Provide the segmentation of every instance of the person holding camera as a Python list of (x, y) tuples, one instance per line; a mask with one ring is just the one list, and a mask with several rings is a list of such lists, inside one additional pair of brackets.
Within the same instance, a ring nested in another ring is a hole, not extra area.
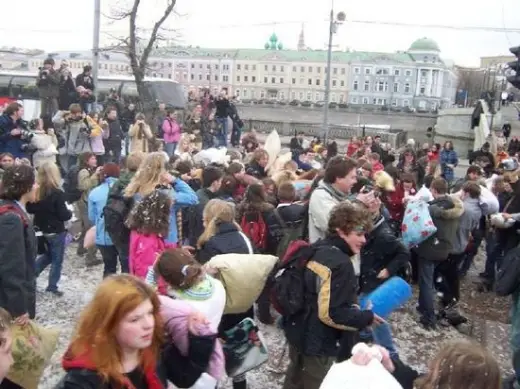
[(41, 101), (41, 114), (54, 115), (58, 110), (58, 99), (60, 96), (60, 86), (61, 74), (54, 69), (55, 61), (51, 58), (47, 58), (44, 62), (43, 66), (38, 73), (37, 84)]
[(74, 81), (68, 68), (65, 68), (60, 71), (61, 77), (60, 75), (59, 96), (58, 105), (60, 110), (67, 110), (71, 104), (78, 102), (78, 93), (74, 84)]
[(56, 115), (52, 118), (54, 124), (62, 128), (62, 132), (66, 140), (65, 152), (68, 157), (68, 165), (66, 170), (76, 164), (79, 155), (86, 152), (92, 152), (92, 146), (91, 137), (95, 137), (102, 134), (102, 130), (100, 126), (84, 114), (79, 104), (71, 104), (68, 111), (58, 111)]
[(0, 153), (10, 153), (16, 158), (28, 158), (29, 154), (28, 149), (32, 133), (28, 128), (26, 122), (22, 119), (24, 111), (23, 106), (17, 102), (13, 102), (6, 107), (1, 117), (0, 115)]
[(141, 113), (137, 113), (135, 123), (131, 126), (128, 132), (128, 136), (130, 139), (130, 152), (142, 152), (146, 153), (151, 151), (150, 143), (153, 143), (153, 139), (154, 137), (149, 125), (145, 123), (145, 116)]
[(92, 68), (89, 64), (83, 67), (83, 72), (76, 77), (75, 83), (79, 97), (79, 102), (82, 108), (85, 113), (90, 113), (92, 107), (92, 103), (95, 101), (94, 96), (94, 89), (95, 87), (92, 75)]

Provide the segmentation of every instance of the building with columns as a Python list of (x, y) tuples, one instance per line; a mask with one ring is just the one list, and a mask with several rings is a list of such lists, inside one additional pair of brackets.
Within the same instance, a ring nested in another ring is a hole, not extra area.
[(454, 104), (457, 84), (457, 77), (452, 65), (445, 62), (440, 58), (440, 50), (438, 46), (433, 40), (426, 38), (415, 40), (407, 51), (392, 53), (381, 53), (355, 52), (351, 53), (350, 67), (349, 104), (380, 105), (399, 109), (408, 107), (428, 111), (450, 106)]

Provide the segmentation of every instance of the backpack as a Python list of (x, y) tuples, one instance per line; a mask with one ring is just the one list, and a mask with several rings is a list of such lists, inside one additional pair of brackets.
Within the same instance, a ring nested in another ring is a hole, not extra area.
[(297, 240), (291, 242), (288, 246), (284, 256), (280, 261), (276, 269), (271, 291), (271, 302), (274, 308), (283, 316), (292, 316), (297, 314), (304, 310), (305, 306), (305, 286), (304, 273), (308, 262), (314, 255), (315, 251), (314, 247), (307, 242), (302, 240)]
[(284, 258), (286, 252), (291, 242), (296, 241), (303, 239), (303, 222), (301, 221), (296, 222), (288, 224), (283, 220), (278, 210), (279, 209), (274, 209), (274, 214), (282, 228), (282, 236), (278, 244), (276, 252), (276, 256), (279, 258)]
[(82, 191), (78, 187), (79, 179), (78, 181), (78, 176), (80, 169), (78, 165), (71, 167), (67, 173), (66, 178), (64, 181), (63, 187), (67, 203), (71, 204), (79, 200), (82, 195)]
[(127, 198), (123, 196), (123, 187), (118, 184), (109, 193), (106, 205), (103, 209), (103, 215), (105, 226), (105, 230), (116, 247), (123, 247), (128, 245), (130, 241), (130, 230), (126, 225), (126, 220), (132, 208), (134, 202), (132, 198)]
[(241, 220), (240, 226), (243, 232), (250, 240), (253, 244), (256, 249), (263, 250), (267, 249), (267, 241), (268, 229), (261, 212), (246, 212), (243, 216)]

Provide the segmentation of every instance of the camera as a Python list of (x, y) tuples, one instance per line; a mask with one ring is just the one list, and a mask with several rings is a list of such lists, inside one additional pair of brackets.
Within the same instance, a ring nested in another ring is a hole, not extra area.
[(25, 121), (23, 119), (19, 121), (18, 125), (20, 129), (21, 133), (20, 135), (21, 139), (28, 141), (30, 141), (34, 135), (33, 129), (34, 130), (35, 129), (37, 124), (33, 123), (33, 121), (29, 122)]
[(27, 143), (20, 146), (20, 150), (24, 152), (28, 152), (31, 153), (36, 151), (37, 149), (37, 147), (31, 144)]
[(90, 136), (92, 131), (93, 130), (89, 127), (87, 126), (85, 127), (81, 127), (79, 131), (83, 134), (86, 135)]

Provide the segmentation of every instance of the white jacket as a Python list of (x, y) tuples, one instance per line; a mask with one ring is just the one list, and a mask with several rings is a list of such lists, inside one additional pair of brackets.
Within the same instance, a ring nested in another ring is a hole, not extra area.
[(36, 169), (46, 162), (56, 163), (56, 156), (58, 153), (57, 146), (58, 142), (55, 134), (50, 135), (42, 131), (35, 131), (33, 136), (31, 140), (31, 144), (37, 149), (33, 155), (33, 165)]

